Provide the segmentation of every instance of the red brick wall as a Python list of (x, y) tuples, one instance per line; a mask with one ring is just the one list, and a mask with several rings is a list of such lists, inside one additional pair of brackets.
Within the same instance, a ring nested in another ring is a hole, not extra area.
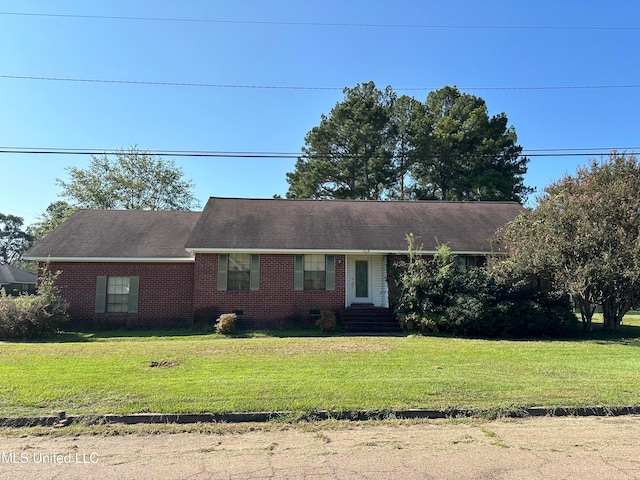
[[(64, 295), (71, 303), (70, 312), (74, 327), (144, 326), (153, 327), (184, 326), (191, 325), (193, 317), (193, 293), (194, 263), (152, 263), (138, 262), (116, 263), (106, 262), (102, 263), (68, 262), (52, 262), (49, 267), (51, 272), (62, 271), (56, 283), (62, 287)], [(96, 280), (97, 276), (139, 276), (139, 302), (137, 314), (95, 314)]]
[[(294, 291), (295, 255), (281, 254), (260, 254), (260, 288), (256, 291), (221, 291), (217, 290), (218, 254), (197, 254), (195, 263), (94, 262), (52, 262), (49, 267), (52, 272), (62, 271), (57, 281), (71, 305), (70, 313), (75, 327), (108, 327), (129, 326), (162, 327), (192, 325), (195, 313), (196, 320), (212, 321), (221, 314), (241, 309), (244, 314), (239, 320), (240, 326), (250, 327), (295, 326), (310, 326), (309, 311), (326, 309), (336, 311), (345, 307), (345, 255), (336, 255), (336, 268), (335, 291)], [(140, 276), (138, 314), (117, 314), (95, 313), (95, 298), (96, 280), (97, 276)]]
[(218, 254), (197, 254), (195, 265), (194, 296), (193, 305), (197, 318), (210, 321), (222, 313), (229, 313), (235, 310), (243, 310), (244, 315), (239, 319), (242, 325), (254, 328), (261, 326), (309, 326), (309, 311), (327, 309), (336, 311), (345, 307), (345, 255), (335, 255), (336, 276), (335, 291), (294, 291), (295, 254), (260, 254), (260, 283), (258, 291), (221, 291), (217, 290)]

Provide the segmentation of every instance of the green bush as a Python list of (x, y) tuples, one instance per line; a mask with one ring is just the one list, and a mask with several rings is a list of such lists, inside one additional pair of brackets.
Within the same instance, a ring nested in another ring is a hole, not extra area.
[(326, 332), (335, 330), (336, 326), (337, 326), (336, 315), (333, 311), (329, 310), (322, 310), (319, 318), (315, 321), (316, 326), (320, 328), (322, 331)]
[(577, 321), (566, 297), (552, 292), (535, 291), (517, 282), (512, 282), (484, 268), (473, 268), (467, 271), (460, 269), (455, 258), (446, 247), (441, 247), (432, 261), (413, 253), (413, 240), (409, 237), (409, 260), (399, 267), (399, 295), (396, 310), (401, 327), (405, 330), (426, 334), (439, 334), (490, 337), (520, 337), (563, 336)]
[(59, 272), (52, 276), (46, 267), (41, 277), (38, 295), (7, 296), (5, 290), (0, 290), (0, 340), (19, 339), (28, 339), (48, 337), (57, 333), (64, 322), (69, 321), (68, 312), (69, 304), (63, 298), (55, 282)]
[(437, 334), (441, 332), (438, 326), (439, 318), (437, 315), (429, 315), (427, 312), (422, 314), (414, 312), (407, 313), (399, 313), (398, 318), (401, 328), (406, 331), (413, 332), (418, 332), (422, 334)]
[(236, 325), (237, 315), (233, 313), (226, 313), (228, 314), (223, 314), (216, 320), (215, 327), (217, 333), (225, 335), (231, 334), (235, 331)]

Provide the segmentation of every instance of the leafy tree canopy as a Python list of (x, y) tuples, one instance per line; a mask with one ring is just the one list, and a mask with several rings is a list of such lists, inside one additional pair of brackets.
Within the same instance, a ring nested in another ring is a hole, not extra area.
[(390, 117), (395, 95), (389, 87), (384, 91), (377, 89), (372, 81), (355, 87), (344, 89), (345, 100), (334, 107), (328, 116), (322, 115), (320, 125), (315, 127), (306, 135), (301, 157), (297, 160), (295, 172), (286, 174), (289, 185), (288, 198), (317, 198), (380, 199), (393, 180), (393, 148), (395, 140), (395, 130)]
[(416, 119), (417, 124), (414, 142), (417, 150), (417, 157), (413, 170), (417, 198), (451, 200), (514, 200), (522, 202), (532, 190), (522, 185), (528, 159), (520, 156), (522, 149), (517, 143), (515, 128), (508, 126), (507, 116), (503, 113), (490, 117), (484, 100), (476, 96), (460, 93), (457, 88), (447, 86), (429, 94), (425, 103), (425, 114)]
[(183, 174), (181, 169), (175, 166), (174, 162), (138, 149), (134, 146), (126, 150), (118, 151), (113, 159), (106, 155), (93, 158), (87, 170), (74, 167), (67, 168), (70, 177), (69, 181), (57, 180), (57, 184), (63, 189), (61, 196), (69, 198), (74, 208), (104, 209), (189, 210), (200, 206), (192, 192), (194, 185), (191, 181), (182, 180)]
[(23, 218), (8, 214), (4, 214), (0, 213), (0, 264), (17, 264), (20, 260), (23, 253), (30, 247), (32, 238), (23, 228)]
[(640, 165), (634, 155), (620, 154), (614, 151), (605, 161), (592, 160), (587, 166), (579, 168), (575, 175), (562, 178), (546, 188), (535, 209), (512, 222), (503, 232), (502, 239), (510, 254), (507, 267), (523, 274), (550, 274), (555, 286), (573, 295), (581, 311), (585, 329), (590, 330), (594, 305), (602, 305), (605, 330), (617, 330), (625, 313), (640, 300)]
[(34, 243), (38, 242), (48, 233), (63, 222), (77, 210), (70, 206), (67, 202), (59, 200), (54, 202), (49, 205), (44, 213), (39, 217), (37, 221), (29, 226), (28, 230), (32, 237)]

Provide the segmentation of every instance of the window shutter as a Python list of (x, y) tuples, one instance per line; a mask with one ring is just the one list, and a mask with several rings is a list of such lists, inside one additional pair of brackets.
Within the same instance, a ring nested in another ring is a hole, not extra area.
[(133, 276), (129, 278), (129, 288), (128, 309), (128, 313), (138, 313), (139, 284), (139, 276)]
[(96, 280), (96, 290), (95, 309), (95, 313), (104, 313), (106, 308), (106, 298), (107, 276), (98, 276)]
[(326, 290), (335, 290), (335, 255), (326, 255)]
[(217, 290), (227, 290), (227, 283), (228, 261), (228, 254), (218, 254), (218, 275)]
[(295, 255), (295, 262), (294, 285), (294, 290), (304, 290), (304, 255)]
[(250, 275), (250, 290), (259, 290), (260, 278), (260, 255), (256, 254), (251, 254)]

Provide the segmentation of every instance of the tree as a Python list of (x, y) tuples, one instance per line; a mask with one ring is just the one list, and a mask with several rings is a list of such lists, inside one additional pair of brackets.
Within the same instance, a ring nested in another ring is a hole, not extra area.
[(606, 161), (591, 160), (588, 166), (580, 167), (574, 176), (567, 176), (547, 187), (534, 210), (522, 216), (507, 226), (501, 237), (510, 254), (507, 261), (510, 268), (522, 274), (549, 274), (555, 286), (573, 296), (580, 309), (585, 330), (590, 330), (594, 304), (603, 306), (604, 330), (618, 330), (624, 315), (640, 300), (640, 165), (634, 155), (617, 154), (614, 150)]
[(295, 166), (295, 171), (287, 173), (287, 180), (290, 185), (287, 198), (381, 199), (394, 180), (396, 174), (393, 163), (393, 153), (396, 141), (395, 129), (391, 119), (391, 110), (396, 96), (388, 86), (383, 92), (376, 88), (372, 81), (352, 88), (344, 88), (345, 99), (333, 108), (328, 116), (322, 115), (320, 125), (313, 128), (305, 137), (305, 144)]
[(47, 234), (62, 223), (74, 213), (76, 209), (69, 205), (67, 202), (59, 200), (52, 203), (48, 206), (45, 212), (41, 215), (37, 221), (29, 226), (28, 230), (32, 237), (34, 244), (40, 241)]
[(175, 166), (174, 162), (138, 149), (135, 145), (127, 150), (117, 151), (114, 160), (106, 154), (100, 157), (93, 157), (88, 169), (72, 167), (66, 168), (71, 178), (68, 182), (58, 179), (57, 183), (63, 190), (61, 196), (71, 199), (73, 208), (106, 209), (184, 210), (189, 210), (200, 206), (192, 193), (194, 185), (191, 181), (182, 180), (183, 173), (181, 169)]
[(394, 126), (394, 130), (396, 134), (396, 140), (393, 159), (395, 172), (394, 179), (389, 189), (389, 197), (402, 200), (411, 198), (412, 194), (411, 188), (412, 182), (410, 175), (410, 171), (416, 160), (416, 145), (415, 138), (418, 120), (423, 118), (425, 114), (424, 105), (419, 101), (414, 98), (403, 95), (396, 100), (391, 111), (391, 121)]
[(414, 144), (417, 150), (417, 160), (412, 172), (416, 185), (416, 197), (427, 199), (456, 200), (512, 200), (523, 202), (532, 190), (524, 186), (523, 179), (528, 159), (520, 156), (522, 148), (516, 144), (517, 138), (514, 127), (507, 126), (508, 120), (504, 113), (490, 117), (484, 100), (476, 96), (460, 93), (457, 88), (446, 86), (429, 94), (425, 103), (425, 114), (415, 120)]
[(4, 214), (0, 213), (0, 264), (15, 264), (20, 261), (22, 254), (30, 247), (32, 238), (22, 227), (24, 222), (23, 218), (8, 214)]
[(407, 96), (397, 97), (389, 86), (383, 91), (376, 88), (373, 81), (344, 90), (345, 99), (334, 107), (329, 116), (321, 115), (321, 122), (306, 135), (302, 156), (298, 158), (294, 172), (287, 173), (288, 198), (413, 199), (472, 200), (512, 200), (523, 202), (532, 191), (522, 183), (528, 159), (520, 156), (522, 149), (517, 143), (517, 136), (504, 113), (490, 117), (484, 99), (460, 93), (457, 88), (448, 86), (430, 93), (424, 103)]

